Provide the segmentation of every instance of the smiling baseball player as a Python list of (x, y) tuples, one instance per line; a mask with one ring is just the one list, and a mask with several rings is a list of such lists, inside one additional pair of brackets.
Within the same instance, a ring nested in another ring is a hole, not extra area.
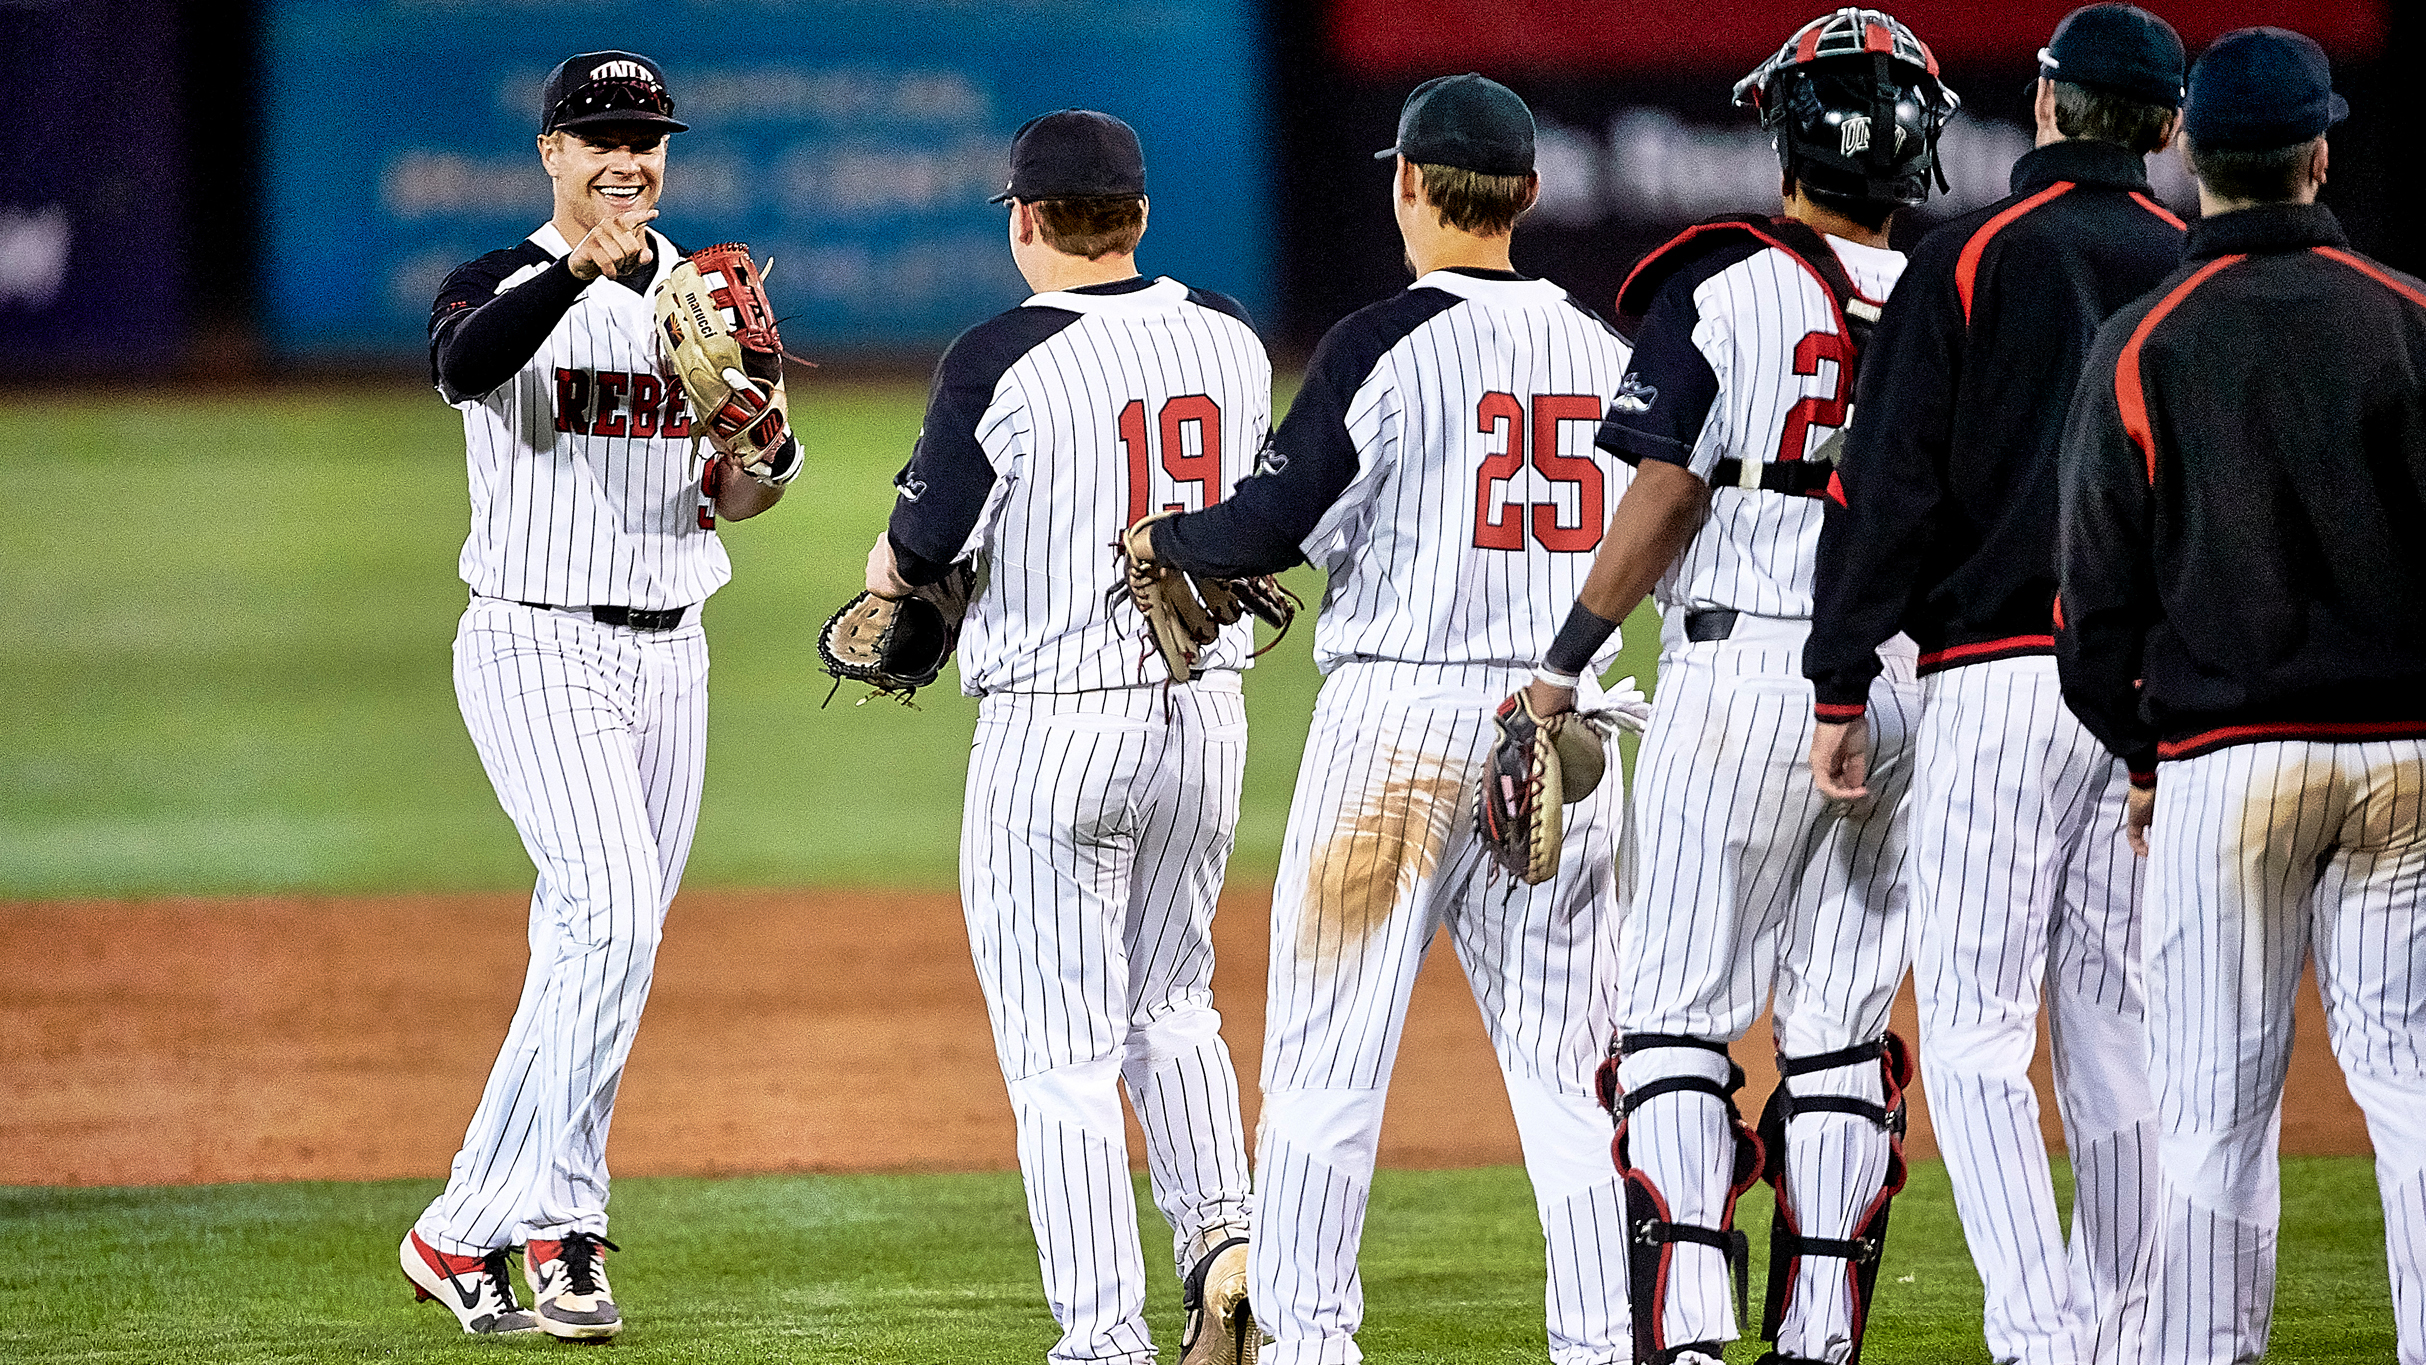
[[(1564, 710), (1574, 676), (1655, 581), (1664, 624), (1658, 706), (1639, 753), (1636, 825), (1641, 857), (1622, 949), (1613, 1099), (1630, 1256), (1635, 1361), (1714, 1365), (1737, 1332), (1729, 1269), (1741, 1287), (1747, 1250), (1732, 1221), (1735, 1198), (1765, 1171), (1777, 1191), (1763, 1331), (1778, 1362), (1843, 1362), (1858, 1354), (1892, 1195), (1900, 1188), (1904, 1049), (1886, 1025), (1908, 958), (1901, 872), (1906, 735), (1916, 710), (1910, 642), (1889, 647), (1868, 696), (1877, 756), (1868, 795), (1852, 803), (1823, 800), (1802, 765), (1812, 727), (1810, 686), (1800, 678), (1831, 433), (1844, 422), (1862, 342), (1904, 264), (1885, 244), (1889, 216), (1928, 194), (1938, 133), (1956, 105), (1925, 44), (1884, 11), (1847, 8), (1811, 22), (1735, 88), (1772, 135), (1782, 163), (1786, 216), (1701, 224), (1638, 264), (1620, 296), (1620, 313), (1644, 314), (1635, 355), (1599, 441), (1640, 466), (1578, 600), (1530, 691), (1537, 712)], [(1780, 1080), (1753, 1138), (1732, 1098), (1744, 1079), (1726, 1048), (1752, 1025), (1773, 984)]]
[(1412, 985), (1435, 936), (1443, 930), (1469, 978), (1503, 1072), (1547, 1244), (1548, 1350), (1559, 1365), (1628, 1361), (1617, 1182), (1606, 1157), (1609, 1125), (1592, 1100), (1592, 1070), (1608, 1026), (1623, 800), (1615, 764), (1596, 792), (1568, 809), (1561, 865), (1535, 887), (1494, 876), (1476, 827), (1474, 793), (1495, 739), (1490, 708), (1522, 681), (1552, 626), (1542, 604), (1566, 600), (1578, 587), (1628, 472), (1589, 441), (1627, 359), (1625, 343), (1557, 286), (1512, 271), (1511, 232), (1538, 194), (1531, 111), (1507, 88), (1472, 73), (1425, 82), (1402, 109), (1390, 200), (1417, 280), (1406, 291), (1351, 315), (1326, 334), (1260, 472), (1221, 504), (1148, 527), (1154, 560), (1194, 573), (1246, 577), (1311, 559), (1330, 574), (1314, 650), (1325, 677), (1291, 805), (1273, 910), (1251, 1302), (1281, 1365), (1354, 1363), (1364, 1306), (1357, 1262), (1385, 1094)]
[[(707, 654), (698, 605), (731, 576), (710, 511), (738, 521), (771, 507), (800, 461), (797, 443), (781, 440), (769, 478), (746, 476), (729, 455), (701, 462), (682, 386), (662, 375), (651, 291), (675, 267), (681, 252), (650, 228), (665, 175), (667, 134), (684, 130), (657, 65), (634, 53), (606, 50), (567, 58), (544, 84), (538, 152), (553, 183), (554, 215), (525, 241), (460, 267), (443, 284), (429, 328), (437, 388), (465, 417), (472, 519), (459, 567), (473, 594), (455, 642), (455, 683), (464, 718), (496, 793), (539, 871), (530, 911), (531, 963), (518, 1007), (442, 1194), (429, 1205), (400, 1247), (401, 1266), (419, 1296), (444, 1302), (468, 1332), (604, 1340), (624, 1327), (603, 1270), (609, 1181), (604, 1155), (618, 1084), (647, 996), (662, 925), (689, 851), (704, 776)], [(534, 1303), (522, 1309), (507, 1274), (508, 1250), (524, 1245)]]
[(1232, 625), (1179, 677), (1137, 633), (1111, 543), (1146, 511), (1215, 505), (1249, 469), (1269, 427), (1270, 364), (1236, 302), (1135, 268), (1148, 210), (1143, 152), (1130, 126), (1102, 112), (1066, 109), (1031, 120), (1015, 136), (1008, 189), (1010, 254), (1035, 295), (959, 336), (938, 366), (925, 420), (888, 527), (870, 552), (867, 591), (899, 599), (970, 561), (981, 574), (959, 647), (963, 690), (982, 699), (968, 774), (959, 870), (973, 954), (1018, 1129), (1018, 1153), (1048, 1304), (1063, 1333), (1049, 1360), (1149, 1365), (1157, 1358), (1144, 1317), (1145, 1279), (1119, 1096), (1124, 1084), (1145, 1136), (1153, 1198), (1169, 1224), (1185, 1298), (1182, 1365), (1252, 1362), (1258, 1342), (1244, 1299), (1250, 1185), (1235, 1073), (1211, 996), (1211, 927), (1237, 815), (1247, 738), (1240, 675), (1252, 651), (1251, 623)]
[[(1878, 327), (1840, 469), (1842, 500), (1820, 538), (1817, 605), (1802, 668), (1817, 689), (1813, 773), (1822, 792), (1851, 799), (1862, 789), (1866, 701), (1881, 642), (1903, 630), (1918, 644), (1923, 701), (1911, 795), (1915, 961), (1921, 1064), (1933, 1125), (1986, 1294), (1983, 1331), (1993, 1358), (2032, 1365), (2141, 1360), (2132, 1305), (2156, 1202), (2156, 1149), (2140, 987), (2139, 868), (2123, 840), (2124, 769), (2062, 705), (2053, 652), (2057, 463), (2064, 414), (2099, 323), (2159, 281), (2179, 261), (2183, 229), (2149, 194), (2143, 159), (2169, 142), (2182, 92), (2183, 46), (2163, 20), (2126, 4), (2096, 4), (2067, 16), (2044, 51), (2035, 102), (2040, 146), (2014, 165), (2010, 196), (1953, 220), (1924, 238)], [(2076, 1181), (2069, 1246), (2055, 1196), (2030, 1069), (2043, 1004), (2052, 1041), (2058, 1103)]]

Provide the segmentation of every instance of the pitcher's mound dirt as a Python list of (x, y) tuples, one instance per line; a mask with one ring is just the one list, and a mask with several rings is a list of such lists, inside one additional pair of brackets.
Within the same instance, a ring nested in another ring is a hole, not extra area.
[[(484, 895), (33, 904), (0, 909), (0, 1184), (136, 1184), (444, 1176), (511, 1014), (526, 962), (524, 896)], [(954, 897), (881, 892), (695, 892), (682, 895), (670, 919), (652, 999), (624, 1081), (609, 1156), (617, 1174), (1008, 1169), (1014, 1165), (1013, 1129)], [(1386, 1165), (1442, 1167), (1517, 1161), (1513, 1123), (1471, 997), (1444, 943), (1418, 985), (1391, 1093), (1380, 1157)], [(1261, 891), (1227, 896), (1219, 922), (1217, 993), (1253, 1125), (1269, 898)], [(2288, 1151), (2364, 1153), (2365, 1132), (2326, 1047), (2313, 987), (2304, 990), (2283, 1135)], [(1766, 1096), (1772, 1074), (1764, 1029), (1735, 1049), (1752, 1076), (1746, 1107)], [(1914, 1154), (1932, 1153), (1925, 1107), (1915, 1098)], [(1908, 993), (1897, 1027), (1912, 1036)]]

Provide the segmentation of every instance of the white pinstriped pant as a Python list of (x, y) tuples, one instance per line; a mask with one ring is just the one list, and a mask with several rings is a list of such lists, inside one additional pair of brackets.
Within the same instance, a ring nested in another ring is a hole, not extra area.
[(579, 614), (478, 597), (462, 617), (454, 650), (458, 700), (482, 762), (538, 873), (530, 914), (530, 966), (512, 1023), (442, 1192), (416, 1224), (425, 1241), (449, 1253), (472, 1255), (537, 1237), (606, 1232), (608, 1176), (604, 1155), (617, 1087), (646, 1001), (665, 915), (687, 859), (704, 779), (708, 652), (697, 620), (663, 633), (602, 626)]
[[(1530, 889), (1490, 867), (1475, 834), (1475, 788), (1496, 733), (1489, 712), (1529, 676), (1529, 669), (1370, 662), (1337, 667), (1321, 690), (1293, 797), (1274, 897), (1250, 1300), (1260, 1325), (1277, 1340), (1262, 1356), (1267, 1365), (1353, 1365), (1364, 1306), (1358, 1259), (1386, 1091), (1413, 982), (1436, 933), (1444, 928), (1472, 987), (1506, 1084), (1547, 1243), (1546, 1311), (1550, 1357), (1560, 1365), (1603, 1365), (1630, 1360), (1620, 1197), (1608, 1149), (1612, 1125), (1593, 1097), (1592, 1075), (1607, 1037), (1619, 903), (1617, 867), (1625, 804), (1615, 756), (1597, 793), (1567, 808), (1560, 873)], [(1582, 706), (1593, 706), (1598, 686), (1587, 678)]]
[(2294, 990), (2312, 950), (2334, 1052), (2369, 1126), (2382, 1198), (2400, 1363), (2426, 1364), (2426, 917), (2426, 740), (2355, 743), (2275, 741), (2235, 745), (2160, 766), (2147, 905), (2148, 1009), (2163, 1181), (2160, 1261), (2148, 1358), (2174, 1365), (2256, 1361), (2264, 1350), (2271, 1317), (2280, 1211), (2279, 1132), (2281, 1098), (2292, 1048)]
[(1063, 1333), (1048, 1359), (1150, 1365), (1156, 1357), (1144, 1317), (1145, 1275), (1118, 1091), (1124, 1082), (1146, 1138), (1150, 1189), (1173, 1234), (1174, 1264), (1183, 1276), (1205, 1249), (1247, 1229), (1250, 1186), (1235, 1072), (1211, 998), (1211, 927), (1236, 820), (1247, 738), (1239, 674), (1225, 670), (1190, 684), (1057, 694), (992, 694), (981, 703), (968, 776), (961, 854), (962, 895), (974, 960), (1018, 1127), (1018, 1152), (1047, 1301)]
[[(2156, 1214), (2154, 1109), (2148, 1086), (2139, 932), (2141, 869), (2122, 832), (2127, 772), (2065, 709), (2052, 655), (1969, 663), (1924, 677), (1911, 817), (1916, 991), (1921, 1022), (1920, 1059), (1931, 1116), (1973, 1258), (1985, 1285), (1984, 1334), (1992, 1358), (2031, 1365), (2138, 1364), (2137, 1301), (2145, 1290), (2143, 1251)], [(2075, 1171), (2072, 1234), (2067, 1248), (2029, 1072), (2041, 1007), (2049, 1020), (2059, 1110)]]
[[(1830, 802), (1819, 795), (1809, 771), (1814, 692), (1799, 670), (1808, 621), (1740, 615), (1728, 640), (1688, 642), (1679, 609), (1665, 615), (1656, 712), (1637, 760), (1636, 824), (1641, 853), (1620, 960), (1619, 1029), (1732, 1042), (1746, 1034), (1775, 985), (1773, 1036), (1788, 1057), (1811, 1057), (1879, 1039), (1909, 961), (1904, 863), (1910, 732), (1918, 702), (1911, 652), (1890, 652), (1868, 698), (1870, 795), (1857, 803)], [(1716, 1228), (1736, 1150), (1719, 1102), (1701, 1092), (1656, 1095), (1632, 1114), (1628, 1152), (1659, 1189), (1675, 1222)], [(1865, 1117), (1819, 1110), (1795, 1115), (1787, 1125), (1786, 1181), (1805, 1235), (1847, 1238), (1888, 1172), (1889, 1137)], [(1671, 1346), (1737, 1337), (1729, 1273), (1716, 1247), (1674, 1243), (1661, 1339)], [(1849, 1345), (1852, 1300), (1843, 1260), (1803, 1259), (1777, 1343), (1780, 1353), (1812, 1359), (1840, 1358)], [(1621, 1063), (1620, 1082), (1630, 1091), (1676, 1074), (1726, 1080), (1726, 1061), (1707, 1051), (1667, 1046), (1639, 1051)], [(1880, 1067), (1868, 1062), (1798, 1076), (1793, 1093), (1883, 1100)], [(1761, 1096), (1742, 1096), (1745, 1119), (1757, 1122)]]

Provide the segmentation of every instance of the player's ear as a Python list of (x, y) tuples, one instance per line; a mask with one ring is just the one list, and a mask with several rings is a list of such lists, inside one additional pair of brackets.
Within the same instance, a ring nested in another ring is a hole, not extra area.
[(1415, 165), (1402, 155), (1397, 160), (1397, 195), (1400, 200), (1411, 205), (1421, 203), (1421, 176)]
[(2179, 138), (2184, 124), (2184, 115), (2181, 110), (2177, 109), (2162, 135), (2155, 150), (2161, 152), (2174, 145)]
[(1148, 223), (1150, 212), (1150, 200), (1144, 196), (1140, 196), (1139, 201), (1140, 220), (1139, 225), (1139, 230), (1141, 237)]
[(543, 167), (551, 178), (557, 176), (562, 134), (557, 132), (540, 133), (536, 140)]

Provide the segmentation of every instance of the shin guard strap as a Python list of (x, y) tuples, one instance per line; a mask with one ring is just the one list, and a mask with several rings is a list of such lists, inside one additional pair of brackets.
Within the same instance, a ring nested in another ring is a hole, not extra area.
[(1748, 1319), (1748, 1284), (1749, 1244), (1747, 1234), (1737, 1229), (1720, 1230), (1663, 1220), (1646, 1218), (1635, 1223), (1631, 1231), (1637, 1245), (1654, 1248), (1667, 1243), (1688, 1242), (1718, 1249), (1728, 1262), (1735, 1287), (1738, 1321)]

